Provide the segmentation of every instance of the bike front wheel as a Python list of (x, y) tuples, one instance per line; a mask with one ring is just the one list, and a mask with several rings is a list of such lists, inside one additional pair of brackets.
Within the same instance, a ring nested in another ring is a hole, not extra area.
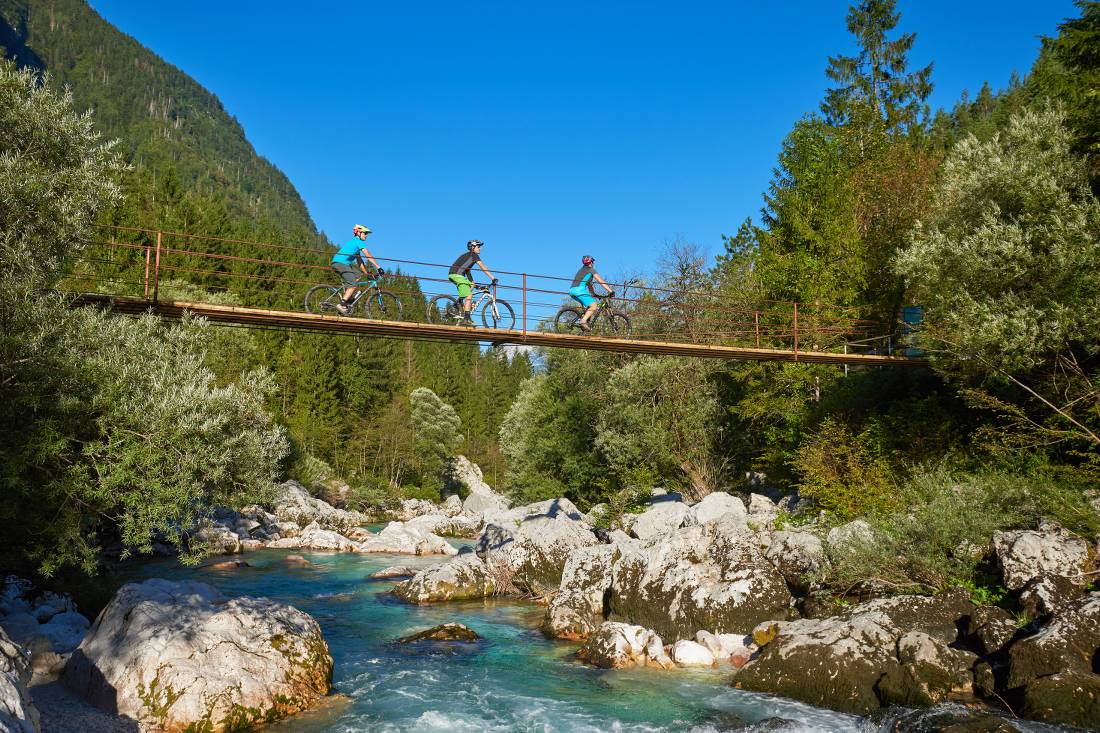
[(365, 308), (368, 318), (377, 320), (398, 321), (402, 320), (402, 305), (398, 297), (391, 291), (379, 290), (364, 297)]
[(433, 324), (454, 325), (460, 313), (458, 302), (454, 297), (446, 295), (436, 295), (428, 302), (427, 311), (427, 318), (428, 322)]
[(343, 291), (339, 288), (328, 284), (320, 284), (312, 287), (307, 291), (304, 300), (304, 307), (307, 312), (312, 313), (326, 315), (338, 314), (336, 307), (341, 301)]
[(574, 308), (563, 308), (557, 312), (554, 323), (558, 330), (571, 331), (580, 319), (582, 315), (580, 311)]
[(632, 329), (632, 325), (630, 319), (626, 314), (619, 312), (614, 312), (608, 317), (609, 325), (609, 329), (612, 335), (621, 337), (630, 336)]
[(501, 300), (486, 302), (482, 309), (481, 316), (483, 324), (486, 328), (490, 328), (508, 330), (513, 328), (515, 324), (515, 316), (514, 311), (510, 304)]

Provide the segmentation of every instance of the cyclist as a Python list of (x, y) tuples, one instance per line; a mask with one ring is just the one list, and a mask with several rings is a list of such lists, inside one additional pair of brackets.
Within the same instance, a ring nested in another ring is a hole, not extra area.
[(614, 292), (611, 288), (594, 269), (595, 258), (589, 255), (584, 255), (581, 260), (582, 266), (576, 274), (569, 290), (570, 296), (577, 301), (586, 309), (581, 318), (577, 321), (577, 325), (584, 331), (589, 331), (591, 328), (588, 322), (597, 310), (598, 304), (590, 289), (592, 280), (596, 280), (607, 292), (609, 297), (614, 297)]
[(467, 251), (459, 256), (450, 268), (448, 278), (457, 288), (459, 297), (463, 304), (463, 315), (461, 319), (464, 325), (473, 325), (471, 312), (473, 307), (473, 300), (472, 291), (473, 283), (470, 277), (473, 266), (477, 265), (490, 279), (492, 284), (496, 285), (498, 281), (486, 267), (480, 258), (480, 254), (483, 242), (476, 240), (469, 240), (467, 244)]
[(384, 271), (365, 246), (365, 240), (372, 230), (361, 224), (356, 224), (353, 228), (353, 239), (341, 246), (332, 258), (330, 266), (340, 277), (345, 286), (345, 290), (340, 302), (336, 306), (336, 310), (343, 315), (347, 315), (350, 311), (350, 306), (357, 291), (360, 278), (355, 266), (366, 276), (370, 278), (370, 274), (363, 259), (368, 260), (374, 267), (377, 275), (383, 275)]

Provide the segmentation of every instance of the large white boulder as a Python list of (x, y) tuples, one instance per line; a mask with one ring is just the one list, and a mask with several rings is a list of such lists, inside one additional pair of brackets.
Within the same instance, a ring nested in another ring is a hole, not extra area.
[(433, 502), (423, 499), (403, 499), (400, 503), (400, 507), (396, 510), (390, 513), (391, 520), (406, 522), (421, 516), (440, 513), (440, 509)]
[(322, 529), (316, 521), (303, 528), (301, 535), (270, 541), (267, 546), (271, 548), (322, 550), (344, 552), (354, 552), (359, 550), (359, 544), (334, 531)]
[(665, 534), (669, 534), (691, 521), (691, 508), (687, 505), (678, 501), (658, 502), (636, 517), (632, 525), (630, 531), (637, 539), (647, 540)]
[(29, 653), (10, 639), (0, 627), (0, 731), (7, 733), (40, 733), (39, 714), (32, 701), (28, 688), (32, 675)]
[(325, 529), (343, 532), (369, 522), (371, 518), (363, 513), (338, 509), (324, 501), (314, 497), (300, 484), (294, 481), (288, 481), (278, 486), (278, 496), (274, 503), (274, 514), (280, 521), (291, 522), (303, 527), (315, 522)]
[(697, 524), (702, 524), (722, 518), (746, 524), (748, 514), (744, 502), (739, 498), (724, 492), (717, 491), (709, 494), (691, 508), (691, 520)]
[(484, 480), (483, 474), (479, 466), (462, 455), (457, 455), (449, 461), (443, 472), (443, 495), (465, 495), (473, 493), (493, 493), (491, 488)]
[(407, 523), (391, 522), (377, 534), (371, 535), (359, 543), (356, 551), (366, 553), (382, 553), (424, 555), (455, 555), (459, 551), (444, 539), (424, 529), (424, 525), (417, 525), (415, 519)]
[(454, 517), (462, 511), (463, 506), (462, 501), (456, 493), (451, 495), (447, 496), (440, 506), (440, 509), (445, 516), (450, 517)]
[(1038, 530), (998, 531), (993, 534), (993, 546), (1004, 573), (1004, 586), (1010, 590), (1019, 590), (1034, 578), (1045, 576), (1059, 576), (1068, 578), (1075, 586), (1085, 587), (1091, 578), (1084, 574), (1092, 570), (1088, 542), (1054, 525), (1048, 525)]
[(826, 562), (824, 546), (820, 538), (812, 532), (801, 530), (782, 530), (774, 533), (765, 554), (766, 558), (778, 568), (790, 586), (804, 590), (808, 589), (812, 583), (811, 579), (814, 573), (820, 571)]
[(754, 631), (753, 637), (764, 648), (738, 672), (738, 687), (790, 697), (815, 705), (864, 715), (884, 705), (929, 706), (957, 693), (969, 692), (976, 655), (950, 647), (959, 641), (959, 626), (975, 611), (965, 592), (949, 591), (936, 596), (900, 596), (872, 600), (835, 617), (772, 622)]
[(715, 662), (714, 654), (705, 646), (694, 641), (686, 640), (679, 640), (672, 646), (671, 655), (672, 660), (677, 666), (686, 667), (698, 666), (703, 667), (713, 666)]
[(519, 592), (535, 596), (544, 596), (559, 586), (566, 563), (571, 553), (576, 549), (595, 545), (599, 542), (593, 532), (583, 523), (570, 518), (569, 512), (551, 510), (527, 515), (514, 529), (491, 524), (486, 527), (477, 545), (477, 554), (491, 567), (498, 567), (510, 574), (511, 585)]
[(506, 498), (491, 489), (471, 492), (463, 502), (462, 513), (469, 515), (485, 514), (491, 512), (508, 510), (510, 504)]
[(75, 611), (68, 611), (52, 617), (49, 621), (39, 627), (39, 633), (50, 641), (53, 651), (60, 654), (64, 654), (72, 651), (80, 644), (90, 628), (90, 624), (87, 618)]
[(599, 626), (577, 653), (581, 659), (597, 667), (615, 669), (637, 666), (656, 666), (666, 668), (672, 666), (671, 661), (666, 654), (660, 637), (652, 631), (641, 626), (615, 622), (605, 622)]
[(282, 718), (312, 706), (329, 691), (333, 664), (318, 624), (306, 614), (290, 606), (265, 599), (245, 597), (229, 599), (207, 584), (154, 579), (123, 586), (97, 619), (91, 631), (66, 665), (64, 677), (67, 686), (99, 708), (136, 719), (149, 728), (160, 730), (234, 730)]
[(643, 542), (616, 545), (612, 559), (612, 583), (609, 599), (610, 612), (615, 617), (653, 629), (666, 638), (692, 638), (698, 629), (708, 629), (720, 633), (747, 633), (757, 624), (767, 619), (786, 618), (793, 599), (780, 572), (761, 555), (755, 535), (744, 531), (742, 524), (734, 518), (728, 522), (721, 519), (702, 525), (688, 526)]
[(574, 549), (569, 555), (563, 570), (559, 589), (549, 605), (542, 627), (545, 633), (554, 638), (583, 640), (603, 624), (604, 618), (605, 597), (611, 586), (612, 578), (611, 566), (613, 546), (608, 543)]
[(206, 521), (190, 534), (192, 545), (203, 546), (212, 554), (236, 554), (241, 552), (241, 538), (233, 529), (222, 524)]
[(394, 595), (410, 603), (423, 604), (445, 601), (484, 598), (497, 594), (497, 582), (494, 575), (482, 560), (471, 552), (457, 557), (448, 562), (422, 570), (410, 579), (397, 585), (392, 591)]

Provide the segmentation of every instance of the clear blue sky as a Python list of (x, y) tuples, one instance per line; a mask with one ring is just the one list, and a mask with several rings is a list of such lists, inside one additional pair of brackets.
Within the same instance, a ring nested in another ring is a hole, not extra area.
[[(338, 243), (349, 238), (351, 224), (363, 221), (376, 231), (369, 244), (380, 255), (449, 263), (471, 237), (483, 239), (486, 264), (502, 270), (572, 274), (582, 253), (596, 254), (603, 272), (649, 271), (664, 242), (679, 236), (715, 252), (746, 216), (757, 217), (781, 141), (800, 116), (816, 110), (826, 88), (826, 56), (856, 50), (844, 24), (848, 2), (730, 2), (439, 2), (301, 3), (211, 0), (165, 3), (130, 0), (91, 0), (103, 17), (217, 94), (241, 123), (254, 147), (286, 173), (302, 195), (319, 227)], [(901, 31), (918, 33), (911, 66), (935, 62), (933, 105), (951, 107), (965, 88), (975, 93), (985, 79), (1002, 88), (1014, 70), (1025, 74), (1037, 55), (1040, 35), (1054, 35), (1058, 22), (1078, 14), (1070, 0), (900, 0)]]

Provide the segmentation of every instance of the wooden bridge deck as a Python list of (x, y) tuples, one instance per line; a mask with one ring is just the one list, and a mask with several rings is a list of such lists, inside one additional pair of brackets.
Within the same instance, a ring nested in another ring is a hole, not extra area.
[(927, 360), (911, 357), (796, 350), (787, 350), (633, 339), (527, 330), (499, 330), (452, 325), (371, 320), (360, 318), (176, 301), (148, 301), (143, 299), (89, 294), (78, 296), (77, 303), (103, 305), (121, 313), (136, 314), (150, 312), (165, 318), (180, 319), (187, 311), (215, 323), (262, 327), (271, 327), (355, 335), (520, 345), (721, 359), (820, 363), (841, 365), (922, 367), (927, 365)]

